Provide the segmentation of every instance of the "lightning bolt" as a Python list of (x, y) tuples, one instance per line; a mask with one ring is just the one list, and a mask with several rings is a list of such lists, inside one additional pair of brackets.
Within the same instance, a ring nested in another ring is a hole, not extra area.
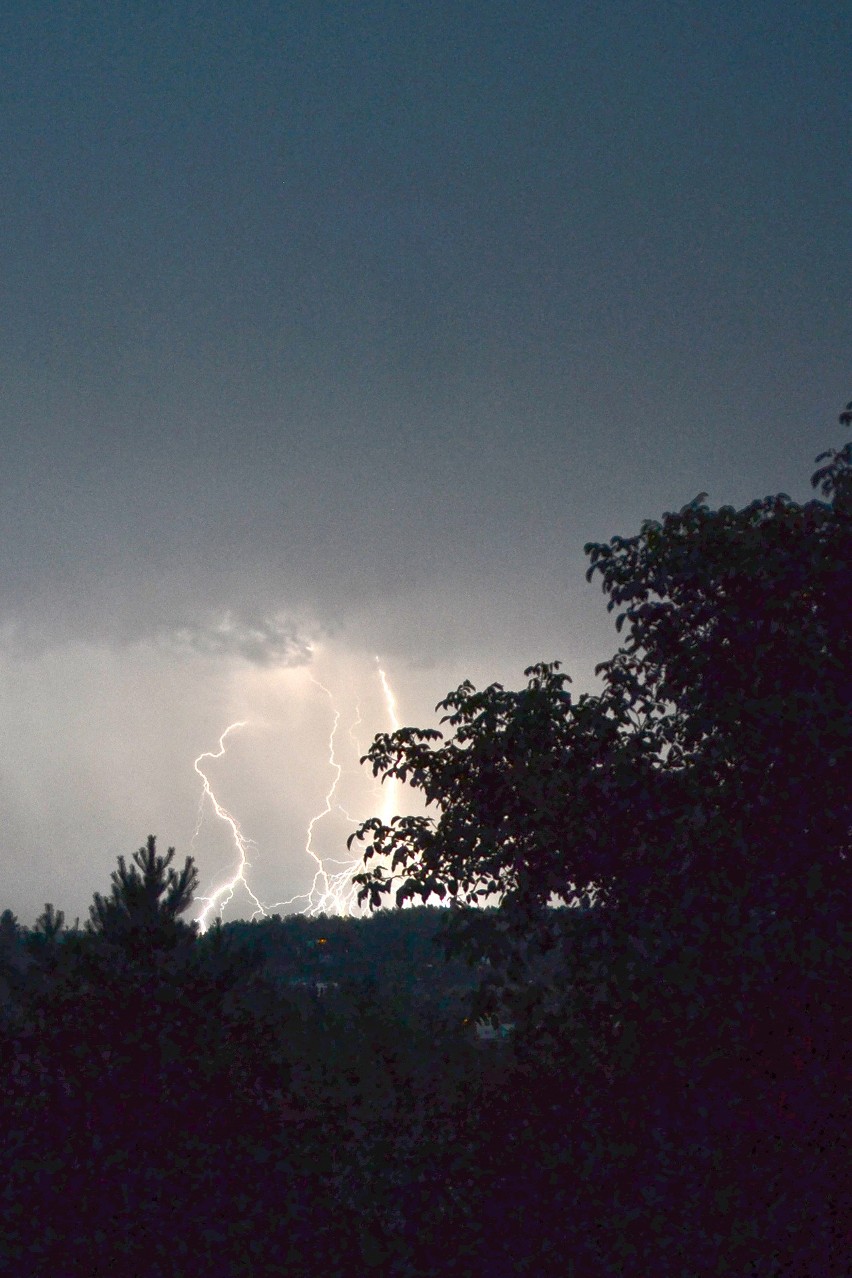
[[(225, 754), (227, 736), (249, 725), (244, 720), (229, 724), (220, 737), (217, 750), (201, 753), (194, 762), (194, 769), (203, 782), (198, 819), (191, 847), (198, 841), (207, 806), (228, 827), (236, 855), (236, 871), (206, 897), (201, 897), (204, 907), (196, 921), (205, 932), (215, 914), (221, 917), (239, 887), (244, 887), (254, 906), (252, 919), (277, 910), (290, 908), (311, 916), (323, 913), (350, 914), (357, 911), (357, 893), (351, 880), (362, 864), (360, 860), (345, 856), (338, 858), (320, 855), (315, 840), (318, 825), (336, 811), (355, 827), (358, 823), (337, 798), (344, 769), (336, 754), (336, 742), (342, 715), (329, 688), (308, 671), (308, 677), (329, 702), (332, 717), (327, 746), (330, 778), (321, 809), (309, 819), (304, 852), (314, 868), (313, 879), (307, 891), (268, 905), (263, 904), (250, 887), (246, 874), (251, 867), (249, 852), (256, 846), (243, 832), (238, 821), (217, 798), (202, 764), (205, 760), (221, 759)], [(386, 673), (375, 657), (385, 705), (392, 730), (398, 730), (397, 702)], [(393, 781), (387, 786), (383, 820), (387, 825), (393, 816), (397, 782)], [(355, 709), (355, 718), (347, 731), (358, 759), (362, 753), (354, 731), (362, 723), (360, 704)]]
[(363, 753), (360, 742), (356, 734), (356, 729), (362, 723), (362, 719), (360, 709), (360, 703), (357, 703), (355, 711), (355, 718), (348, 731), (349, 738), (356, 756), (360, 758)]
[[(352, 912), (358, 899), (351, 881), (356, 865), (349, 859), (322, 858), (314, 848), (314, 832), (318, 823), (338, 809), (353, 826), (358, 822), (335, 800), (344, 768), (335, 755), (335, 740), (340, 722), (341, 714), (328, 687), (309, 674), (310, 681), (328, 698), (332, 713), (332, 723), (328, 740), (328, 761), (333, 776), (324, 798), (324, 807), (309, 820), (304, 853), (316, 866), (311, 887), (307, 892), (275, 904), (279, 906), (293, 906), (299, 901), (305, 901), (304, 914), (313, 915), (322, 913), (347, 914)], [(349, 730), (350, 740), (355, 741), (354, 730), (360, 722), (360, 708), (356, 708), (356, 718)], [(332, 865), (343, 867), (335, 871), (329, 870)]]
[(223, 758), (225, 751), (225, 741), (229, 734), (247, 726), (246, 721), (235, 721), (224, 730), (218, 741), (218, 750), (201, 753), (194, 761), (194, 770), (201, 779), (203, 788), (199, 808), (198, 819), (191, 843), (193, 848), (200, 833), (204, 817), (205, 801), (209, 801), (217, 818), (223, 821), (230, 829), (238, 860), (237, 872), (209, 896), (199, 898), (205, 903), (204, 908), (196, 920), (202, 931), (206, 931), (212, 915), (216, 912), (221, 916), (227, 904), (231, 901), (238, 886), (243, 885), (256, 907), (252, 918), (265, 913), (264, 908), (249, 886), (245, 873), (250, 867), (248, 851), (255, 844), (244, 836), (237, 820), (216, 798), (207, 775), (201, 766), (202, 760)]
[[(381, 666), (378, 654), (375, 659), (392, 731), (396, 732), (400, 726), (397, 714), (397, 702), (386, 673)], [(388, 826), (395, 812), (396, 795), (398, 783), (396, 778), (390, 778), (388, 785), (382, 817), (382, 823)]]

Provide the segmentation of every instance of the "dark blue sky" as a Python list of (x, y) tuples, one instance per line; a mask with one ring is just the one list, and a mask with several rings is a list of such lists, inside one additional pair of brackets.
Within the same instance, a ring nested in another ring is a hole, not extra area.
[[(0, 353), (0, 620), (7, 743), (0, 783), (23, 833), (39, 787), (22, 800), (15, 743), (37, 723), (45, 740), (83, 709), (20, 702), (21, 663), (75, 661), (112, 662), (117, 700), (136, 685), (139, 642), (159, 652), (170, 706), (194, 675), (175, 676), (180, 652), (198, 652), (230, 681), (239, 662), (298, 661), (304, 639), (335, 645), (341, 661), (382, 650), (415, 705), (432, 704), (464, 675), (517, 682), (530, 661), (561, 657), (584, 678), (614, 643), (602, 600), (583, 580), (583, 542), (625, 532), (704, 491), (719, 505), (782, 489), (804, 497), (813, 454), (837, 440), (836, 413), (850, 395), (849, 12), (832, 3), (414, 3), (29, 3), (6, 4), (0, 23), (0, 274), (3, 290)], [(28, 776), (43, 755), (32, 745)]]

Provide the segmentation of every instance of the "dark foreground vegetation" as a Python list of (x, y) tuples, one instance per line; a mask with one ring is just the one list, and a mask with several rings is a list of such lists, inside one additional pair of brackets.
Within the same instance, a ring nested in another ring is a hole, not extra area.
[[(217, 928), (201, 937), (182, 920), (197, 883), (191, 859), (181, 871), (149, 841), (129, 866), (120, 860), (109, 897), (96, 896), (86, 928), (69, 929), (50, 906), (30, 930), (6, 913), (0, 921), (3, 1177), (0, 1187), (0, 1270), (12, 1274), (524, 1275), (816, 1278), (847, 1273), (852, 1246), (848, 1191), (852, 673), (849, 620), (852, 595), (852, 446), (824, 455), (814, 480), (823, 497), (800, 506), (783, 495), (713, 512), (700, 499), (629, 537), (586, 548), (627, 638), (600, 671), (603, 691), (573, 699), (558, 664), (533, 667), (521, 692), (463, 685), (444, 702), (446, 734), (408, 729), (376, 738), (368, 757), (376, 774), (399, 776), (424, 794), (435, 817), (367, 822), (358, 833), (368, 862), (359, 884), (371, 905), (421, 903), (360, 920), (280, 918)], [(503, 1029), (488, 1041), (476, 1027), (481, 1016)]]

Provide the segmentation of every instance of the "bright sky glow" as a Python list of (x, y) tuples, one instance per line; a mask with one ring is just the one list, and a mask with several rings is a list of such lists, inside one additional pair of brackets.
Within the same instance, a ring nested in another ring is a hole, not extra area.
[[(225, 760), (227, 739), (231, 734), (250, 726), (244, 721), (234, 721), (220, 736), (217, 750), (202, 753), (194, 762), (194, 769), (203, 782), (198, 820), (191, 844), (194, 855), (202, 856), (204, 824), (208, 811), (230, 831), (234, 865), (232, 872), (199, 895), (196, 919), (204, 932), (216, 917), (226, 918), (226, 912), (233, 902), (239, 910), (243, 903), (234, 899), (240, 894), (247, 896), (251, 919), (276, 913), (347, 914), (358, 912), (357, 891), (351, 879), (362, 863), (349, 853), (338, 831), (336, 838), (322, 839), (322, 823), (329, 817), (340, 816), (352, 829), (373, 810), (363, 810), (361, 818), (355, 816), (341, 803), (339, 791), (345, 767), (337, 758), (341, 712), (330, 689), (307, 669), (302, 673), (327, 700), (332, 720), (326, 745), (328, 784), (321, 807), (308, 820), (304, 850), (310, 881), (308, 888), (272, 902), (261, 901), (253, 889), (251, 857), (258, 853), (257, 844), (245, 836), (237, 818), (221, 804), (211, 784), (207, 760)], [(378, 679), (387, 714), (384, 730), (395, 731), (399, 726), (397, 702), (388, 677), (376, 658)], [(361, 749), (355, 730), (363, 723), (359, 702), (347, 731), (347, 740), (359, 761)], [(396, 812), (397, 783), (387, 783), (383, 819), (389, 821)], [(375, 786), (368, 782), (366, 770), (363, 801), (375, 802)], [(280, 866), (283, 880), (294, 872), (291, 858)]]

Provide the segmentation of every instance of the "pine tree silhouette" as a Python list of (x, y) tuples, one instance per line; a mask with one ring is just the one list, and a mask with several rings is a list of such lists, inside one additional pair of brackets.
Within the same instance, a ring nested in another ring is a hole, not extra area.
[(56, 910), (51, 902), (47, 902), (43, 912), (36, 920), (33, 931), (39, 936), (44, 938), (47, 943), (54, 943), (64, 930), (65, 916), (63, 910)]
[(118, 857), (118, 869), (112, 873), (112, 889), (109, 897), (95, 893), (86, 930), (109, 941), (135, 950), (141, 946), (159, 949), (169, 949), (196, 936), (196, 925), (183, 923), (178, 917), (189, 908), (200, 878), (192, 857), (187, 857), (182, 871), (171, 867), (176, 851), (170, 847), (164, 857), (157, 855), (155, 836), (149, 835), (146, 846), (134, 853), (132, 866), (128, 866), (123, 856)]

